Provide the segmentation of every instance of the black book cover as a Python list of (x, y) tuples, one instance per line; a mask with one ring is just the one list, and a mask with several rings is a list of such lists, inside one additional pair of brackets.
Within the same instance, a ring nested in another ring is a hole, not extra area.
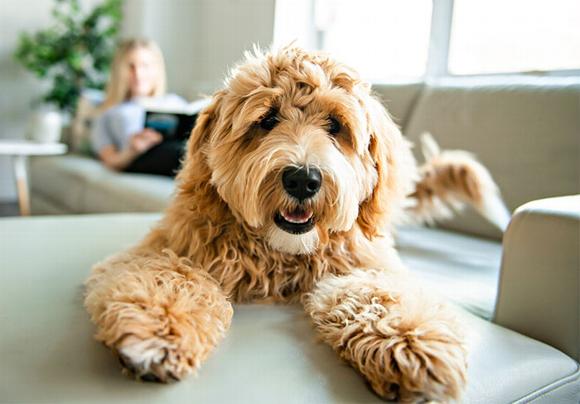
[(147, 110), (145, 118), (145, 127), (150, 128), (162, 134), (164, 140), (179, 140), (188, 138), (195, 124), (198, 114), (175, 113), (162, 111)]

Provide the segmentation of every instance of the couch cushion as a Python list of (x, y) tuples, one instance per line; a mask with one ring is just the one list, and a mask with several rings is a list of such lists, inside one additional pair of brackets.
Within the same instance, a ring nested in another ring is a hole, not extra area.
[[(580, 156), (578, 152), (580, 131), (580, 78), (527, 78), (517, 79), (512, 77), (507, 79), (495, 78), (484, 79), (480, 78), (448, 79), (428, 84), (417, 102), (408, 124), (404, 128), (404, 133), (414, 142), (423, 131), (430, 131), (444, 149), (466, 149), (476, 154), (483, 164), (487, 166), (498, 183), (507, 204), (512, 210), (528, 201), (553, 196), (575, 194), (580, 192), (579, 170)], [(501, 238), (501, 234), (474, 214), (469, 214), (452, 221), (447, 227), (490, 237)]]
[(168, 205), (175, 187), (175, 181), (171, 178), (156, 175), (121, 173), (108, 172), (107, 177), (88, 178), (83, 202), (84, 212), (99, 213), (122, 212), (158, 212), (162, 210)]
[(420, 227), (405, 227), (399, 230), (397, 237), (397, 246), (403, 261), (406, 265), (427, 287), (432, 292), (441, 295), (476, 315), (486, 319), (493, 319), (500, 268), (502, 247), (500, 242), (472, 237), (449, 231)]
[(30, 170), (30, 183), (32, 200), (38, 195), (47, 200), (66, 209), (71, 213), (144, 212), (156, 212), (165, 208), (170, 200), (175, 184), (173, 179), (161, 176), (141, 174), (120, 173), (109, 170), (99, 161), (89, 157), (73, 154), (62, 156), (35, 157), (31, 159)]
[(40, 195), (66, 209), (72, 213), (83, 213), (83, 196), (85, 189), (85, 182), (87, 178), (96, 177), (105, 175), (105, 168), (95, 160), (84, 156), (70, 154), (62, 156), (42, 156), (30, 158), (29, 177), (31, 199), (34, 199), (36, 195)]
[(65, 215), (73, 213), (68, 209), (60, 204), (58, 201), (54, 201), (43, 196), (37, 193), (36, 192), (30, 202), (32, 214), (36, 216), (39, 215)]
[[(59, 217), (0, 219), (0, 234), (9, 234), (0, 245), (0, 265), (1, 270), (0, 316), (3, 325), (0, 329), (0, 398), (7, 402), (100, 402), (117, 403), (138, 402), (165, 403), (169, 402), (238, 403), (297, 403), (382, 402), (366, 386), (361, 377), (342, 363), (329, 347), (317, 342), (315, 334), (299, 306), (237, 305), (232, 326), (225, 340), (202, 367), (198, 375), (173, 385), (139, 384), (122, 376), (118, 365), (111, 354), (91, 337), (94, 330), (82, 306), (83, 284), (93, 263), (141, 238), (160, 215), (148, 214)], [(578, 399), (578, 364), (560, 352), (546, 345), (461, 312), (467, 328), (470, 350), (468, 386), (463, 403), (500, 403), (534, 399), (546, 402), (575, 403)]]

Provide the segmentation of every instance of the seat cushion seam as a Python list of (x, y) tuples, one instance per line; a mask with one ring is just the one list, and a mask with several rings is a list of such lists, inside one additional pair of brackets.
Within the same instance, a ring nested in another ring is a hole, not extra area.
[(580, 373), (580, 368), (577, 364), (576, 370), (573, 373), (548, 384), (514, 401), (514, 403), (530, 403), (536, 401), (541, 398), (573, 383), (579, 379)]

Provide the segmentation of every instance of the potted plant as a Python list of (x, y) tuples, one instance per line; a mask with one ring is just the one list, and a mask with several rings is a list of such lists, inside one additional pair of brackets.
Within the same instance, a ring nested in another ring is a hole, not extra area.
[[(44, 107), (36, 119), (42, 125), (42, 121), (49, 122), (54, 131), (56, 117), (55, 110), (66, 120), (73, 114), (81, 91), (85, 88), (103, 89), (105, 85), (114, 50), (114, 42), (120, 28), (122, 0), (104, 0), (90, 10), (82, 10), (78, 0), (56, 0), (52, 12), (55, 22), (49, 27), (34, 33), (21, 33), (14, 55), (15, 59), (38, 77), (50, 82), (50, 87), (40, 100), (50, 107)], [(46, 134), (46, 129), (39, 132)]]

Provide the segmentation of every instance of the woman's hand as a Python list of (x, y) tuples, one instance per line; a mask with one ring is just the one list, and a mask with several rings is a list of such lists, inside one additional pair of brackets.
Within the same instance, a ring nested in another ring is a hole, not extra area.
[(161, 134), (158, 132), (149, 128), (146, 128), (141, 131), (135, 134), (130, 138), (129, 143), (129, 148), (138, 155), (142, 154), (161, 142), (163, 138)]
[(107, 146), (100, 150), (99, 156), (106, 166), (112, 169), (121, 171), (128, 167), (138, 156), (144, 153), (162, 141), (162, 136), (160, 133), (148, 128), (146, 128), (135, 134), (130, 138), (128, 147), (122, 150), (118, 150), (114, 145)]

